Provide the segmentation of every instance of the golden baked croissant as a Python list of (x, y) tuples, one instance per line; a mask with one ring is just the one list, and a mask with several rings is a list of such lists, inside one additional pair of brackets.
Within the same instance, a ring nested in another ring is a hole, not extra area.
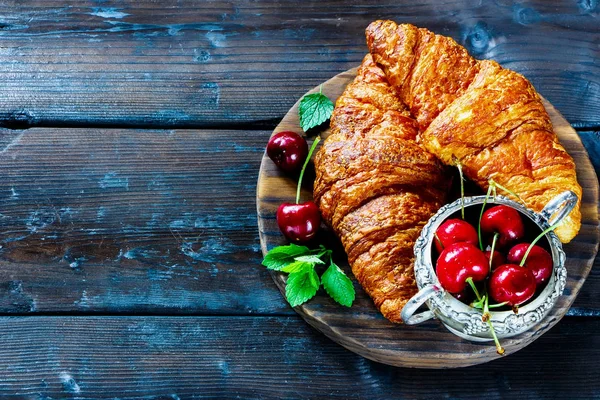
[(326, 221), (340, 238), (355, 276), (364, 289), (372, 298), (384, 316), (393, 322), (401, 322), (400, 312), (405, 303), (417, 292), (413, 271), (413, 246), (424, 224), (443, 204), (449, 181), (443, 165), (416, 143), (417, 125), (385, 79), (383, 71), (373, 63), (370, 54), (364, 60), (355, 79), (338, 99), (331, 120), (331, 133), (315, 157), (316, 178), (314, 188), (314, 199)]
[(418, 122), (421, 132), (419, 140), (425, 148), (449, 165), (461, 164), (466, 176), (486, 190), (491, 179), (515, 193), (533, 210), (540, 211), (551, 198), (566, 190), (574, 191), (580, 199), (577, 206), (555, 231), (562, 242), (567, 243), (578, 233), (581, 223), (580, 207), (582, 190), (577, 181), (574, 161), (560, 144), (539, 96), (528, 80), (518, 73), (503, 68), (491, 60), (478, 61), (471, 57), (464, 48), (451, 39), (408, 24), (398, 25), (391, 21), (374, 21), (367, 29), (367, 43), (374, 60), (385, 72), (387, 78)]

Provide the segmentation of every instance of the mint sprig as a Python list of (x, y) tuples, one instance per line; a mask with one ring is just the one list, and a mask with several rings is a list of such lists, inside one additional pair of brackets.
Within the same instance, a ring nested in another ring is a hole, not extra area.
[(281, 246), (273, 248), (265, 257), (262, 263), (265, 266), (269, 269), (278, 271), (294, 261), (295, 257), (307, 254), (310, 250), (308, 247), (291, 244), (287, 246)]
[(290, 273), (304, 272), (305, 271), (313, 268), (314, 264), (312, 263), (300, 261), (296, 260), (297, 261), (292, 262), (284, 267), (280, 270), (281, 272)]
[(323, 286), (328, 295), (338, 303), (349, 308), (351, 306), (355, 298), (355, 293), (352, 282), (340, 268), (330, 259), (330, 265), (326, 271), (322, 274), (321, 281)]
[(328, 97), (322, 94), (322, 85), (319, 93), (315, 93), (304, 96), (300, 101), (299, 110), (299, 114), (300, 126), (304, 132), (325, 122), (330, 118), (334, 109), (334, 104)]
[(305, 271), (296, 272), (289, 275), (286, 286), (286, 297), (291, 306), (294, 307), (302, 304), (314, 297), (320, 285), (319, 277), (313, 267)]
[[(276, 247), (267, 253), (262, 264), (271, 270), (275, 270), (289, 274), (286, 284), (286, 298), (292, 307), (300, 305), (313, 298), (321, 285), (332, 299), (343, 306), (350, 307), (355, 299), (355, 291), (352, 282), (348, 277), (332, 260), (332, 252), (322, 245), (316, 249), (311, 249), (307, 247), (290, 244)], [(318, 264), (329, 264), (320, 279), (315, 269)]]

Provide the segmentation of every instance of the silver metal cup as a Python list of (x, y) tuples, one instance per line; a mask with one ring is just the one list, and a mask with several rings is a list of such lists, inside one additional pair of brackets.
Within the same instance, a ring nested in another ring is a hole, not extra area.
[[(482, 321), (482, 311), (471, 307), (456, 299), (442, 288), (435, 272), (432, 260), (432, 246), (435, 232), (442, 223), (461, 208), (462, 201), (460, 199), (443, 207), (430, 219), (423, 229), (414, 247), (415, 259), (414, 271), (419, 292), (407, 302), (400, 316), (407, 325), (417, 324), (436, 317), (453, 333), (463, 338), (474, 341), (485, 341), (492, 340), (489, 325)], [(549, 244), (553, 261), (553, 272), (542, 292), (529, 302), (519, 308), (518, 315), (511, 311), (491, 311), (491, 318), (497, 338), (508, 338), (522, 333), (535, 325), (545, 317), (565, 288), (566, 280), (565, 255), (560, 241), (553, 231), (545, 234)], [(577, 203), (577, 195), (569, 190), (560, 194), (550, 201), (539, 214), (503, 196), (488, 197), (487, 204), (503, 204), (511, 207), (520, 212), (522, 216), (533, 221), (542, 231), (559, 222), (570, 213)], [(464, 208), (481, 207), (486, 196), (464, 197)], [(429, 310), (416, 313), (425, 302)]]

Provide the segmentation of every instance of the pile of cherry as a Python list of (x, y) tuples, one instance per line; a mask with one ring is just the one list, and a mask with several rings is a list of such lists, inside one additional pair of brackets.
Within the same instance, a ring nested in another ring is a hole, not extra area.
[(282, 170), (288, 173), (300, 172), (295, 203), (284, 203), (279, 206), (276, 215), (278, 226), (286, 238), (293, 242), (307, 242), (315, 237), (320, 225), (321, 217), (319, 209), (313, 201), (300, 202), (300, 190), (304, 172), (314, 150), (320, 139), (316, 138), (309, 151), (308, 145), (305, 138), (292, 131), (283, 131), (272, 136), (268, 143), (266, 151), (269, 158)]
[(487, 292), (490, 299), (496, 302), (495, 307), (507, 306), (515, 308), (531, 299), (538, 289), (542, 290), (553, 271), (553, 259), (548, 251), (537, 245), (524, 242), (526, 232), (525, 225), (519, 211), (505, 205), (497, 205), (485, 210), (481, 215), (479, 223), (479, 233), (473, 225), (463, 219), (457, 218), (449, 219), (442, 223), (435, 233), (434, 244), (439, 255), (435, 261), (437, 275), (442, 287), (462, 302), (470, 304), (475, 295), (479, 298), (478, 288)]

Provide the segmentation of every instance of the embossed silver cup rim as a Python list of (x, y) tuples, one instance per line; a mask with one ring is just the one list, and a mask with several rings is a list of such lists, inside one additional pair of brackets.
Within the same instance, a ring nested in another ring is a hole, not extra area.
[[(487, 196), (474, 196), (457, 200), (441, 208), (428, 222), (423, 229), (414, 247), (415, 257), (415, 276), (419, 291), (403, 308), (401, 316), (404, 322), (409, 325), (421, 323), (431, 318), (438, 318), (452, 332), (468, 340), (479, 341), (491, 340), (489, 326), (481, 320), (481, 311), (460, 302), (442, 288), (436, 275), (431, 258), (433, 235), (439, 226), (453, 214), (459, 211), (464, 200), (464, 207), (481, 206)], [(509, 337), (522, 333), (536, 324), (547, 314), (563, 291), (566, 283), (565, 255), (560, 241), (553, 231), (546, 234), (553, 260), (553, 272), (544, 289), (532, 300), (519, 309), (519, 315), (511, 311), (493, 311), (492, 318), (496, 334), (501, 338)], [(517, 210), (543, 230), (558, 222), (568, 215), (577, 202), (577, 196), (572, 192), (568, 191), (560, 194), (550, 201), (539, 214), (503, 196), (488, 197), (487, 204), (506, 204)], [(415, 313), (425, 302), (430, 310), (419, 313)]]

